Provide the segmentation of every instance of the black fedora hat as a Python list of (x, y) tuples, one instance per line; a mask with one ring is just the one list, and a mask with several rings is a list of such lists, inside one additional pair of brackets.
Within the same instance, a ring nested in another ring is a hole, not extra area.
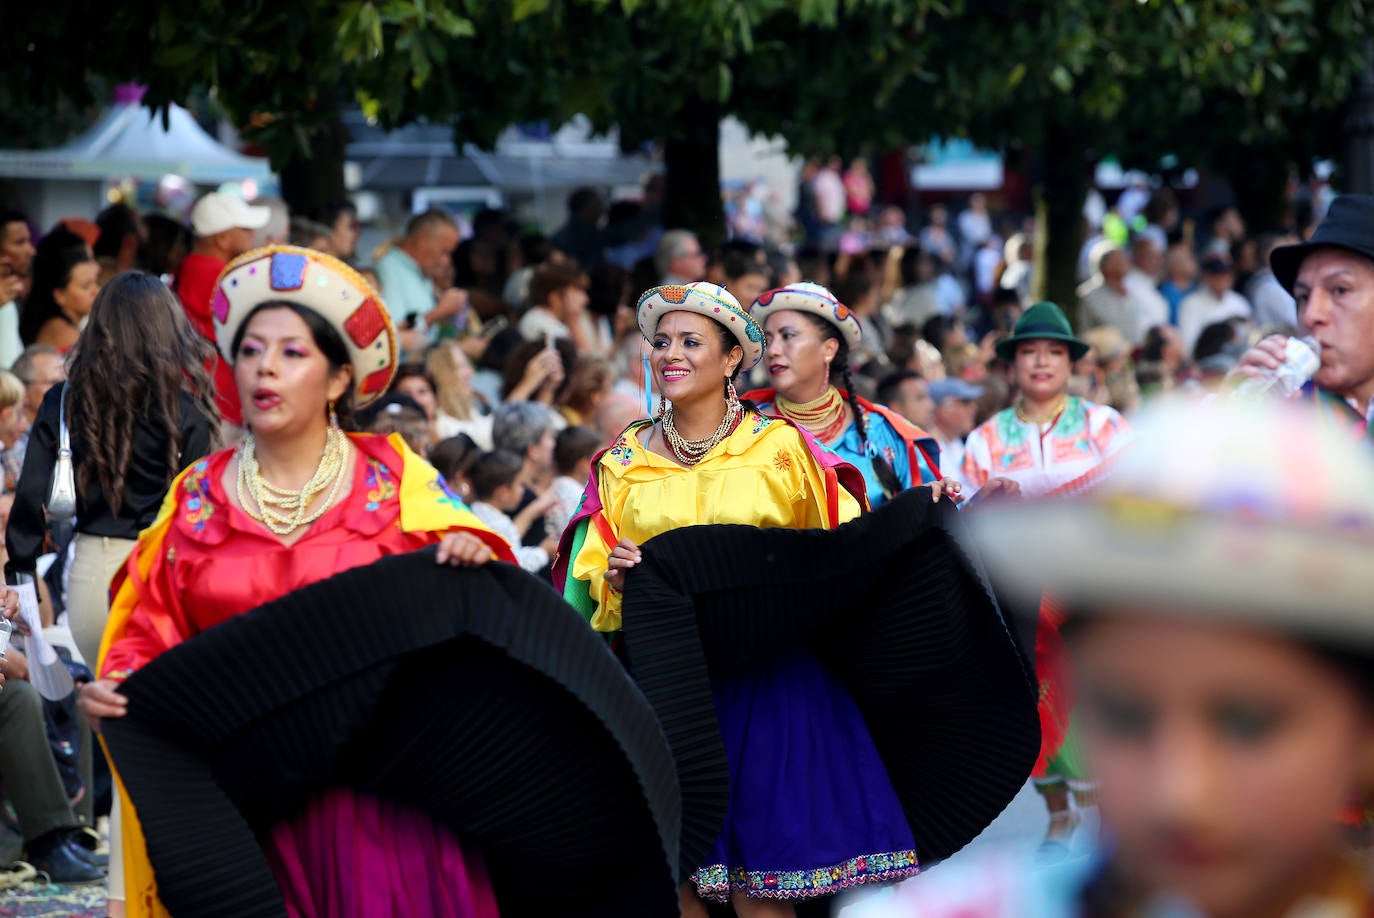
[(1283, 288), (1291, 294), (1303, 260), (1314, 251), (1324, 248), (1337, 248), (1362, 256), (1374, 262), (1374, 196), (1347, 194), (1335, 199), (1325, 217), (1306, 243), (1278, 247), (1270, 254), (1270, 265), (1274, 275)]

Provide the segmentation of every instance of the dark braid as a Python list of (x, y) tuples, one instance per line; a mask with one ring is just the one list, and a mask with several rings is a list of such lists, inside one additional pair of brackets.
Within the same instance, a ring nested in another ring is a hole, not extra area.
[[(858, 431), (862, 443), (867, 451), (868, 441), (866, 420), (859, 404), (852, 381), (848, 358), (847, 350), (842, 341), (841, 351), (837, 353), (837, 362), (841, 356), (845, 358), (841, 364), (841, 378)], [(904, 489), (892, 465), (875, 450), (874, 454), (870, 457), (873, 469), (886, 497), (891, 498)]]
[[(865, 417), (855, 393), (850, 367), (850, 350), (838, 328), (831, 323), (810, 314), (806, 314), (819, 330), (823, 340), (830, 339), (836, 340), (839, 346), (830, 367), (830, 382), (834, 384), (837, 374), (847, 397), (847, 401), (853, 415), (864, 451), (868, 451), (869, 442)], [(875, 450), (870, 458), (873, 470), (886, 497), (892, 497), (905, 489), (890, 462)]]

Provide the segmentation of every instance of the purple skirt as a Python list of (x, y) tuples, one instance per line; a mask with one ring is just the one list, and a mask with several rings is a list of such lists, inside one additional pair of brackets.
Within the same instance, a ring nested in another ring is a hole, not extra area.
[(422, 811), (337, 786), (312, 799), (303, 813), (272, 827), (264, 848), (283, 894), (288, 918), (497, 918), (499, 911), (483, 859), (475, 849), (465, 848), (453, 832), (437, 824)]
[(842, 684), (808, 651), (791, 649), (763, 667), (713, 675), (711, 690), (730, 771), (731, 795), (726, 822), (710, 856), (692, 876), (701, 897), (726, 902), (733, 891), (744, 891), (748, 897), (792, 900), (826, 896), (856, 885), (895, 881), (918, 873), (915, 843), (902, 808), (858, 708)]

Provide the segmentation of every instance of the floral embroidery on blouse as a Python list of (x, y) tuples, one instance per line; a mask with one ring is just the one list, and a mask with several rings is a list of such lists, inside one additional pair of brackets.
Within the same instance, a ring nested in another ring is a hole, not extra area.
[(633, 461), (634, 453), (633, 449), (629, 444), (626, 438), (622, 437), (609, 451), (609, 455), (623, 467), (627, 467), (631, 465)]
[(782, 471), (788, 470), (792, 468), (793, 461), (791, 456), (780, 448), (773, 459), (773, 465), (777, 470)]
[(752, 430), (752, 434), (757, 435), (772, 423), (772, 419), (760, 414), (756, 414)]
[(194, 465), (191, 472), (183, 481), (183, 491), (186, 495), (184, 520), (192, 527), (193, 532), (201, 532), (208, 521), (213, 515), (214, 509), (210, 500), (210, 484), (207, 473), (208, 461), (203, 459)]
[(383, 502), (388, 501), (395, 497), (397, 491), (394, 476), (387, 466), (374, 459), (369, 459), (365, 475), (365, 483), (368, 488), (366, 510), (375, 512)]

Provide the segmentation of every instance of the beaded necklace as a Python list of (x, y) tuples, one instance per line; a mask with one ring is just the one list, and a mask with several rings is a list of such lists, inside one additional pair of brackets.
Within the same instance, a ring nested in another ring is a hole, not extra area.
[(716, 430), (708, 437), (694, 440), (682, 437), (675, 427), (672, 404), (664, 408), (661, 418), (661, 422), (665, 440), (676, 457), (683, 465), (693, 466), (699, 462), (717, 445), (730, 435), (743, 412), (737, 403), (727, 403), (725, 414)]
[(812, 401), (800, 403), (790, 401), (780, 394), (775, 396), (775, 404), (780, 413), (811, 433), (824, 443), (834, 442), (843, 432), (846, 426), (845, 403), (836, 386), (830, 385), (822, 396)]
[[(319, 519), (335, 502), (346, 476), (347, 438), (339, 428), (330, 426), (316, 471), (300, 490), (284, 489), (273, 485), (261, 475), (255, 454), (255, 440), (251, 433), (245, 435), (240, 449), (237, 486), (238, 501), (246, 513), (278, 536), (287, 536)], [(314, 511), (306, 512), (314, 500), (327, 489), (329, 494)]]

